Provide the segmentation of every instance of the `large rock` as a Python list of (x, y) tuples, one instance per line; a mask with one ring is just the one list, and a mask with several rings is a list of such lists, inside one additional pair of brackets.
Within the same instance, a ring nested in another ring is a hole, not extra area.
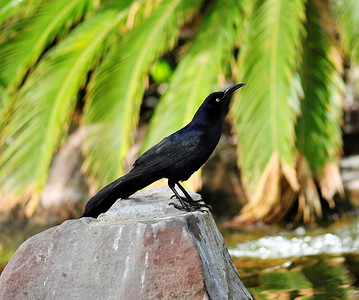
[[(252, 299), (241, 280), (210, 212), (184, 212), (169, 206), (169, 198), (172, 194), (169, 189), (162, 188), (135, 194), (130, 199), (118, 201), (106, 214), (100, 215), (98, 219), (88, 218), (67, 221), (32, 237), (21, 245), (7, 265), (0, 278), (0, 299), (135, 299)], [(192, 194), (194, 198), (199, 198), (198, 194)]]

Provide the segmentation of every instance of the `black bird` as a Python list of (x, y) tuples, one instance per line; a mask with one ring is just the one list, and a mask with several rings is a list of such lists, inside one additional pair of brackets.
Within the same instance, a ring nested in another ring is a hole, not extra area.
[[(181, 206), (174, 203), (169, 203), (180, 209), (184, 209), (190, 211), (210, 206), (193, 200), (183, 187), (180, 185), (179, 181), (185, 181), (206, 162), (214, 150), (221, 136), (222, 110), (225, 101), (230, 99), (233, 92), (246, 84), (241, 83), (218, 92), (215, 92), (209, 95), (198, 109), (190, 123), (181, 129), (167, 137), (141, 155), (135, 162), (130, 172), (106, 186), (90, 199), (86, 205), (84, 213), (81, 217), (92, 217), (97, 218), (99, 214), (107, 211), (115, 202), (118, 198), (126, 198), (137, 191), (162, 178), (168, 178), (168, 185), (174, 193), (174, 196), (180, 201)], [(185, 197), (181, 197), (175, 188), (176, 184), (183, 193)]]

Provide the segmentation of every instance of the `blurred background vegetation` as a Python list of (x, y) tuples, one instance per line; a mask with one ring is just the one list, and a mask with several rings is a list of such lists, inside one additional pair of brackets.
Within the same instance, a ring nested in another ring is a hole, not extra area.
[[(338, 212), (340, 207), (349, 207), (350, 201), (345, 195), (339, 169), (339, 160), (344, 153), (343, 128), (347, 124), (357, 135), (359, 131), (350, 118), (358, 112), (359, 4), (357, 0), (326, 1), (318, 0), (257, 0), (173, 0), (169, 1), (89, 0), (55, 1), (36, 0), (0, 0), (0, 214), (4, 217), (15, 216), (30, 217), (44, 209), (67, 218), (78, 215), (87, 199), (100, 188), (127, 172), (138, 155), (163, 138), (188, 123), (201, 103), (208, 94), (234, 83), (244, 82), (248, 85), (235, 95), (230, 104), (222, 141), (206, 171), (195, 174), (186, 186), (194, 191), (202, 188), (202, 178), (207, 179), (208, 185), (223, 188), (223, 183), (231, 186), (233, 195), (229, 226), (238, 227), (258, 222), (275, 223), (292, 214), (292, 221), (310, 223), (322, 218), (325, 211)], [(352, 147), (348, 154), (358, 153), (357, 136), (347, 144)]]
[[(359, 195), (359, 0), (70, 0), (0, 0), (0, 270), (4, 267), (18, 246), (31, 235), (71, 217), (78, 217), (88, 199), (102, 187), (127, 172), (138, 155), (163, 138), (188, 123), (206, 95), (235, 83), (246, 82), (246, 86), (236, 93), (227, 109), (222, 138), (215, 152), (204, 167), (187, 182), (187, 188), (201, 192), (206, 202), (210, 203), (223, 235), (247, 288), (259, 299), (353, 299), (359, 295), (358, 219), (357, 214)], [(230, 228), (222, 228), (223, 219)]]

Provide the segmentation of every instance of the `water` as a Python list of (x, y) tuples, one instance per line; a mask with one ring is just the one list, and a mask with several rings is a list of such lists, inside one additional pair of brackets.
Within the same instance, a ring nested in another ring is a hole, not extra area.
[(269, 258), (299, 257), (312, 255), (325, 254), (334, 254), (351, 253), (359, 251), (359, 222), (350, 225), (339, 229), (331, 233), (324, 233), (314, 236), (310, 236), (306, 235), (306, 230), (302, 227), (293, 232), (284, 232), (274, 236), (266, 236), (253, 241), (249, 241), (241, 243), (229, 248), (230, 254), (235, 257), (240, 257), (244, 256), (249, 257), (256, 257), (264, 259)]
[(231, 255), (246, 286), (256, 299), (359, 299), (359, 219), (338, 221), (325, 228), (307, 229), (300, 227), (293, 231), (275, 227), (254, 228), (240, 232), (233, 232), (223, 231)]

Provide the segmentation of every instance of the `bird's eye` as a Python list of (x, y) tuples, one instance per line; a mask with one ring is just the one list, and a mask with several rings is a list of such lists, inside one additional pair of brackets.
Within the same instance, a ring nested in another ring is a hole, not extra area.
[(220, 102), (220, 98), (216, 98), (216, 100), (215, 98), (216, 102)]

